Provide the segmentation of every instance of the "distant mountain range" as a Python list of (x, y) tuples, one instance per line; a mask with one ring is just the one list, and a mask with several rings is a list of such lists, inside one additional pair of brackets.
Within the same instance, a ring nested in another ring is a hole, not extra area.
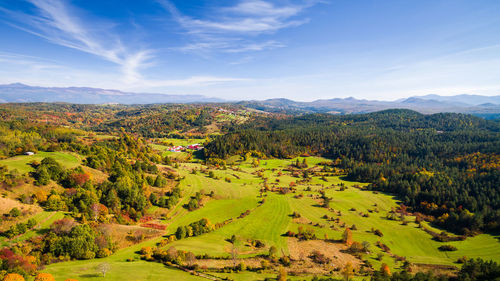
[(395, 108), (401, 108), (414, 110), (423, 113), (451, 112), (472, 114), (489, 118), (500, 118), (500, 96), (459, 95), (451, 96), (425, 95), (427, 96), (417, 96), (395, 101), (384, 101), (357, 99), (352, 97), (343, 99), (339, 98), (318, 100), (310, 102), (298, 102), (286, 99), (270, 99), (262, 101), (245, 101), (239, 102), (239, 104), (256, 109), (270, 112), (295, 113), (306, 113), (304, 112), (317, 113), (348, 114), (353, 113), (365, 113)]
[[(474, 114), (488, 118), (500, 118), (500, 96), (461, 95), (451, 96), (426, 95), (413, 97), (392, 101), (384, 101), (357, 99), (352, 97), (346, 98), (323, 99), (310, 102), (299, 102), (287, 99), (271, 99), (260, 101), (241, 101), (236, 103), (248, 107), (269, 112), (276, 112), (297, 114), (306, 113), (327, 113), (338, 114), (365, 113), (394, 108), (401, 108), (410, 109), (424, 113), (453, 112)], [(164, 103), (196, 103), (229, 102), (221, 99), (208, 97), (201, 95), (173, 95), (149, 93), (134, 93), (94, 88), (78, 87), (59, 88), (55, 87), (37, 87), (17, 83), (5, 85), (0, 85), (0, 102), (7, 103), (42, 102), (60, 102), (84, 104), (141, 104)]]
[(134, 93), (95, 88), (81, 87), (69, 87), (65, 88), (57, 87), (38, 87), (30, 86), (18, 83), (12, 84), (0, 85), (0, 102), (5, 103), (45, 102), (61, 102), (83, 104), (142, 104), (165, 103), (192, 103), (225, 102), (222, 99), (212, 98), (200, 95), (172, 95), (149, 93)]

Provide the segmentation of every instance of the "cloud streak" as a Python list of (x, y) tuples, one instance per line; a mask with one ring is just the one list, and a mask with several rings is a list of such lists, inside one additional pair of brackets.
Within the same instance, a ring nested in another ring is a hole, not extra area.
[(21, 66), (28, 67), (33, 70), (57, 69), (61, 69), (61, 66), (55, 63), (41, 58), (30, 56), (23, 55), (14, 53), (0, 52), (0, 62), (4, 64), (8, 64)]
[(308, 22), (308, 18), (297, 18), (298, 15), (306, 9), (318, 3), (318, 1), (304, 1), (300, 4), (291, 4), (278, 6), (268, 1), (260, 0), (245, 0), (239, 1), (236, 5), (227, 7), (220, 7), (211, 13), (215, 16), (204, 18), (195, 18), (182, 14), (173, 3), (168, 0), (156, 0), (162, 7), (171, 14), (174, 21), (178, 23), (194, 41), (186, 46), (179, 48), (184, 51), (211, 51), (215, 50), (225, 53), (231, 53), (252, 52), (284, 47), (284, 43), (273, 41), (258, 41), (260, 35), (270, 34), (286, 28), (299, 26)]
[(55, 44), (77, 50), (97, 56), (107, 61), (117, 64), (123, 73), (124, 82), (133, 83), (139, 80), (141, 76), (138, 70), (146, 65), (152, 57), (152, 50), (145, 50), (131, 51), (127, 49), (115, 35), (108, 28), (100, 26), (91, 29), (84, 25), (72, 11), (71, 7), (64, 2), (59, 0), (26, 0), (36, 8), (37, 13), (33, 15), (29, 15), (24, 13), (2, 9), (14, 22), (9, 24), (17, 28), (45, 39)]
[[(27, 0), (37, 11), (33, 14), (28, 14), (3, 8), (0, 9), (10, 19), (9, 24), (19, 29), (37, 36), (57, 45), (73, 49), (96, 56), (106, 61), (116, 64), (121, 69), (121, 78), (113, 73), (109, 73), (104, 80), (110, 79), (113, 81), (108, 80), (109, 86), (118, 88), (131, 87), (153, 88), (158, 87), (185, 87), (217, 84), (246, 80), (238, 78), (210, 76), (193, 76), (183, 79), (167, 79), (159, 80), (144, 78), (140, 71), (153, 65), (152, 61), (154, 50), (146, 49), (132, 50), (123, 44), (119, 37), (114, 33), (109, 25), (89, 25), (89, 20), (83, 17), (72, 7), (62, 0)], [(89, 73), (75, 69), (70, 69), (54, 64), (41, 61), (37, 58), (15, 54), (0, 53), (0, 61), (10, 65), (25, 66), (29, 67), (31, 71), (43, 71), (47, 77), (64, 75), (65, 79), (53, 82), (61, 86), (67, 85), (69, 79), (73, 83), (89, 83)], [(74, 76), (80, 75), (81, 79)], [(73, 73), (68, 75), (63, 73)], [(32, 81), (38, 83), (36, 79)]]

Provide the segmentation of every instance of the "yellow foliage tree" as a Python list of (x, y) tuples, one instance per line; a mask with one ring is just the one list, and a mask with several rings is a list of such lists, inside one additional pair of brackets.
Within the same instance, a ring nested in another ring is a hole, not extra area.
[(342, 273), (346, 281), (349, 281), (351, 276), (355, 275), (354, 274), (354, 267), (353, 267), (351, 262), (348, 262), (344, 267), (342, 271)]
[(286, 281), (287, 279), (287, 272), (285, 268), (284, 267), (280, 267), (279, 270), (277, 278), (278, 281)]

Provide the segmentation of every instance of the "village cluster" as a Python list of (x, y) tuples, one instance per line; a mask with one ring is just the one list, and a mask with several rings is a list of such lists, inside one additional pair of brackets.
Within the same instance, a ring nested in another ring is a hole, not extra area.
[(175, 152), (179, 152), (189, 150), (200, 150), (204, 147), (199, 144), (191, 144), (185, 147), (183, 146), (173, 146), (168, 148), (168, 151)]

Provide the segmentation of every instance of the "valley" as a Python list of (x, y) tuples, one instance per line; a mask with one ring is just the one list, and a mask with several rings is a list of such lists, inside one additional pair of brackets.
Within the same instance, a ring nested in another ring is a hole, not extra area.
[[(363, 120), (348, 121), (319, 116), (292, 117), (268, 115), (239, 108), (220, 110), (215, 106), (203, 106), (207, 119), (179, 128), (175, 134), (184, 138), (155, 137), (145, 131), (148, 124), (138, 122), (127, 127), (102, 124), (99, 128), (114, 128), (104, 132), (95, 131), (90, 125), (60, 126), (83, 114), (76, 112), (43, 124), (18, 119), (16, 114), (3, 121), (2, 133), (4, 157), (0, 160), (3, 182), (1, 204), (2, 219), (0, 243), (3, 249), (0, 255), (4, 261), (18, 260), (18, 264), (4, 263), (4, 274), (19, 272), (28, 280), (40, 273), (48, 273), (58, 280), (264, 280), (321, 280), (390, 278), (391, 273), (406, 272), (413, 274), (420, 272), (454, 277), (466, 260), (478, 258), (500, 263), (500, 239), (491, 223), (461, 232), (446, 224), (445, 218), (411, 205), (412, 200), (376, 187), (360, 169), (369, 166), (369, 160), (347, 160), (333, 157), (327, 146), (319, 150), (314, 147), (323, 136), (311, 134), (313, 140), (301, 148), (292, 138), (302, 133), (287, 135), (285, 128), (301, 128), (303, 123), (323, 124), (337, 130), (335, 123), (353, 122), (351, 129), (338, 131), (336, 135), (347, 134), (354, 141), (358, 136), (355, 130), (364, 130)], [(481, 129), (484, 136), (472, 150), (479, 149), (484, 155), (473, 158), (480, 163), (482, 174), (489, 173), (491, 184), (496, 184), (496, 147), (482, 145), (488, 142), (498, 145), (496, 122), (472, 119), (475, 123), (468, 130)], [(393, 120), (412, 118), (416, 127), (425, 115), (394, 111), (370, 116), (377, 121), (402, 131)], [(275, 130), (260, 138), (247, 138), (242, 135), (253, 133), (244, 126), (267, 126), (267, 121), (282, 130), (281, 142), (290, 142), (284, 146), (272, 140)], [(423, 162), (418, 169), (420, 183), (442, 172)], [(184, 106), (169, 113), (184, 116), (199, 109), (195, 106)], [(451, 131), (455, 116), (433, 116)], [(205, 150), (186, 149), (190, 145), (200, 143)], [(389, 131), (378, 125), (382, 132), (378, 135), (386, 139)], [(382, 183), (392, 178), (388, 175), (376, 175)], [(96, 107), (94, 111), (105, 115), (109, 109)], [(402, 155), (388, 155), (387, 164)], [(14, 113), (24, 109), (14, 106), (8, 109)], [(231, 110), (233, 118), (227, 118), (226, 110)], [(67, 106), (48, 105), (58, 110)], [(434, 133), (433, 142), (443, 137)], [(336, 145), (347, 156), (352, 154)], [(34, 155), (22, 155), (27, 151), (34, 151)], [(169, 151), (180, 145), (183, 150)]]

